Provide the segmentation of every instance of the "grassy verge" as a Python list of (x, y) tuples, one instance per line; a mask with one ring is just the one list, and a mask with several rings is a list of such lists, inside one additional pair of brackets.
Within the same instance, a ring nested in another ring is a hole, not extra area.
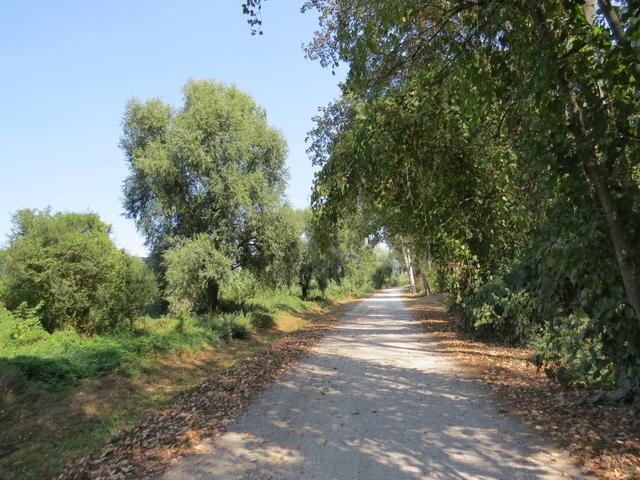
[(223, 306), (229, 313), (195, 319), (182, 323), (170, 318), (141, 320), (133, 331), (117, 335), (85, 337), (69, 332), (51, 335), (25, 345), (14, 345), (0, 350), (0, 478), (15, 479), (45, 478), (54, 474), (67, 462), (100, 448), (111, 437), (157, 411), (206, 379), (267, 348), (280, 338), (307, 326), (316, 319), (332, 312), (343, 302), (334, 294), (333, 300), (305, 301), (284, 291), (259, 294), (239, 305), (229, 301)]

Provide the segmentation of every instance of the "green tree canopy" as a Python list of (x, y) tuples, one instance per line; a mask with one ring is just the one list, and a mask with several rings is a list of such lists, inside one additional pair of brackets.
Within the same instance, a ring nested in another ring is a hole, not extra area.
[(3, 300), (9, 309), (14, 309), (24, 302), (30, 307), (39, 306), (44, 328), (50, 331), (57, 329), (71, 327), (81, 332), (90, 333), (113, 329), (143, 313), (148, 304), (154, 300), (155, 280), (143, 262), (116, 248), (109, 236), (110, 227), (93, 214), (60, 213), (52, 214), (47, 210), (41, 212), (25, 209), (17, 212), (14, 217), (14, 227), (4, 258), (4, 276)]
[(495, 2), (382, 0), (309, 0), (303, 8), (319, 10), (321, 26), (306, 52), (327, 67), (345, 61), (350, 69), (340, 100), (323, 111), (312, 134), (311, 154), (321, 169), (315, 186), (314, 207), (322, 216), (333, 220), (363, 209), (391, 239), (399, 235), (415, 252), (421, 265), (434, 264), (440, 280), (469, 326), (485, 333), (492, 329), (505, 339), (522, 339), (532, 332), (546, 331), (542, 350), (550, 370), (567, 379), (568, 370), (583, 378), (640, 390), (640, 286), (638, 271), (640, 253), (633, 241), (640, 231), (640, 146), (638, 130), (639, 12), (638, 2), (552, 0)]
[[(211, 81), (191, 81), (184, 86), (184, 105), (177, 111), (157, 99), (141, 102), (134, 99), (127, 104), (124, 120), (124, 133), (121, 144), (132, 172), (124, 183), (124, 207), (128, 216), (133, 218), (157, 258), (167, 249), (182, 246), (187, 240), (198, 236), (199, 244), (206, 237), (216, 255), (225, 256), (234, 268), (251, 264), (265, 271), (264, 258), (270, 255), (265, 245), (267, 235), (258, 238), (265, 229), (265, 220), (283, 206), (283, 195), (286, 179), (285, 161), (286, 146), (282, 133), (267, 124), (266, 113), (249, 96), (235, 88)], [(215, 277), (208, 277), (209, 287), (208, 308), (215, 308), (219, 286)]]

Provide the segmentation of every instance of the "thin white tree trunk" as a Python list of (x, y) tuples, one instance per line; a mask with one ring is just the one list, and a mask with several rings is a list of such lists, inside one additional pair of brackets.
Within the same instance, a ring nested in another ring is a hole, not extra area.
[(415, 276), (414, 277), (413, 265), (410, 252), (408, 248), (403, 240), (401, 240), (403, 253), (405, 261), (405, 264), (409, 278), (410, 286), (410, 292), (413, 294), (416, 294)]

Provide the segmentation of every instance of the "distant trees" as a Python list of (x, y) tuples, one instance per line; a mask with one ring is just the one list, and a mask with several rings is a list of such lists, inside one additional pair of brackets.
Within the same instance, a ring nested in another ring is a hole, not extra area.
[(55, 213), (25, 209), (14, 214), (14, 226), (7, 248), (2, 255), (0, 300), (10, 309), (18, 308), (24, 301), (30, 307), (38, 307), (44, 327), (49, 331), (65, 328), (73, 328), (80, 332), (89, 333), (108, 331), (128, 322), (145, 312), (147, 306), (153, 301), (156, 290), (154, 277), (142, 261), (116, 248), (109, 236), (110, 227), (93, 214)]
[(331, 275), (330, 270), (330, 263), (326, 257), (326, 253), (320, 248), (319, 241), (320, 233), (309, 209), (305, 209), (298, 212), (300, 222), (303, 227), (300, 238), (300, 260), (298, 268), (298, 275), (297, 282), (301, 289), (302, 297), (306, 300), (314, 278), (323, 293), (326, 288), (329, 279)]
[(176, 313), (204, 313), (216, 309), (220, 291), (237, 281), (244, 282), (250, 277), (266, 288), (300, 286), (304, 298), (315, 284), (323, 293), (332, 279), (346, 288), (362, 289), (371, 283), (376, 262), (372, 245), (364, 241), (369, 234), (362, 217), (353, 216), (353, 221), (331, 229), (317, 224), (309, 211), (294, 211), (284, 201), (286, 145), (281, 133), (268, 125), (265, 112), (247, 95), (234, 88), (211, 81), (192, 81), (184, 86), (184, 106), (176, 110), (156, 99), (143, 102), (133, 100), (126, 106), (122, 144), (131, 172), (124, 185), (125, 210), (145, 236), (152, 252), (151, 257), (169, 307)]
[[(287, 263), (287, 251), (296, 241), (296, 233), (283, 200), (286, 175), (285, 166), (286, 144), (281, 133), (268, 125), (265, 112), (248, 96), (237, 89), (211, 81), (191, 81), (184, 86), (184, 105), (177, 111), (156, 99), (143, 102), (132, 100), (127, 106), (124, 119), (124, 133), (121, 143), (131, 171), (124, 184), (125, 210), (145, 236), (160, 274), (167, 275), (162, 284), (167, 286), (166, 296), (169, 302), (191, 302), (199, 311), (216, 308), (220, 287), (228, 269), (246, 268), (272, 283), (292, 281), (294, 273)], [(186, 287), (190, 282), (199, 284), (199, 291), (188, 293)], [(198, 260), (193, 256), (204, 252), (204, 257)], [(195, 275), (187, 280), (188, 271)]]

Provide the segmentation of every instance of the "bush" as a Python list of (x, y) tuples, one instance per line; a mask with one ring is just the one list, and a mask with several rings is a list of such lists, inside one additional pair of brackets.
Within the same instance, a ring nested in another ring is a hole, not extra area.
[(590, 338), (587, 334), (589, 327), (589, 318), (585, 316), (569, 315), (568, 317), (556, 320), (554, 327), (548, 329), (532, 340), (531, 344), (535, 351), (532, 362), (543, 368), (547, 375), (565, 385), (577, 384), (589, 384), (612, 385), (615, 381), (615, 377), (611, 362), (607, 359), (602, 350), (602, 338)]
[(263, 287), (253, 274), (249, 271), (244, 269), (235, 269), (230, 275), (227, 281), (223, 286), (222, 292), (225, 298), (240, 302), (244, 301), (249, 298), (254, 297), (262, 291)]
[(135, 317), (149, 311), (151, 306), (157, 304), (159, 291), (155, 278), (150, 269), (142, 259), (130, 256), (120, 251), (120, 260), (117, 264), (118, 271), (114, 273), (117, 281), (109, 308), (109, 315), (113, 318), (128, 319), (130, 328), (133, 324)]
[(20, 346), (32, 344), (45, 339), (49, 337), (49, 333), (45, 331), (42, 325), (40, 316), (37, 312), (40, 310), (41, 304), (34, 308), (28, 308), (26, 303), (22, 303), (15, 312), (11, 312), (4, 307), (0, 305), (0, 348), (7, 348), (11, 346)]
[(211, 329), (219, 334), (221, 338), (227, 341), (234, 339), (244, 339), (249, 338), (254, 329), (251, 315), (247, 315), (241, 312), (226, 314), (212, 314), (203, 316), (203, 320)]
[(468, 329), (472, 330), (482, 337), (494, 339), (509, 343), (523, 343), (529, 340), (538, 327), (535, 322), (535, 307), (538, 301), (531, 293), (522, 288), (514, 288), (507, 285), (504, 277), (497, 276), (490, 279), (479, 288), (464, 304), (463, 317), (463, 325)]
[(255, 311), (251, 313), (251, 323), (253, 327), (261, 329), (268, 328), (272, 327), (274, 323), (274, 319), (271, 314), (262, 312)]
[[(95, 377), (117, 371), (125, 375), (135, 375), (148, 354), (169, 351), (177, 352), (200, 349), (207, 345), (221, 344), (222, 334), (205, 322), (198, 319), (179, 320), (166, 317), (156, 319), (148, 318), (137, 321), (135, 328), (113, 334), (85, 336), (71, 330), (63, 330), (49, 334), (40, 327), (41, 336), (25, 343), (24, 338), (6, 334), (16, 329), (8, 328), (7, 315), (11, 317), (11, 324), (21, 321), (10, 312), (0, 310), (0, 367), (2, 388), (11, 383), (15, 389), (29, 381), (51, 389), (62, 388), (83, 379)], [(229, 335), (239, 336), (240, 327), (234, 327)]]
[(532, 361), (549, 376), (565, 384), (594, 384), (600, 387), (616, 388), (623, 397), (640, 392), (640, 340), (635, 313), (628, 304), (602, 217), (589, 205), (584, 205), (577, 199), (560, 199), (550, 207), (546, 222), (539, 224), (513, 258), (504, 259), (492, 277), (455, 297), (463, 313), (463, 325), (469, 329), (499, 340), (523, 343), (530, 341), (535, 351)]
[(232, 260), (218, 250), (210, 237), (205, 234), (199, 234), (192, 238), (184, 240), (181, 246), (173, 250), (168, 250), (164, 255), (166, 266), (166, 298), (169, 303), (171, 312), (175, 315), (183, 317), (195, 313), (209, 313), (217, 307), (219, 288), (230, 275)]
[(14, 227), (9, 246), (3, 256), (2, 299), (10, 310), (16, 309), (24, 302), (32, 308), (40, 305), (39, 314), (44, 328), (49, 332), (66, 328), (73, 328), (80, 332), (91, 333), (110, 331), (144, 313), (146, 306), (154, 299), (155, 281), (142, 262), (117, 249), (109, 237), (110, 227), (104, 223), (94, 214), (60, 213), (53, 215), (48, 211), (21, 210), (14, 215)]

